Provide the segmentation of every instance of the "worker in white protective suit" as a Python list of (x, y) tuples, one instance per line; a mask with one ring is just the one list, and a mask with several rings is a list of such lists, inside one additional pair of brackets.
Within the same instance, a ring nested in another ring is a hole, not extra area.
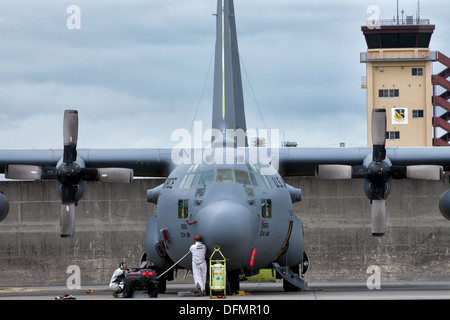
[(192, 254), (192, 270), (194, 279), (194, 283), (196, 287), (196, 291), (195, 296), (201, 296), (205, 295), (205, 289), (207, 270), (207, 265), (205, 259), (206, 250), (206, 246), (202, 243), (201, 238), (198, 234), (194, 239), (195, 243), (190, 247), (190, 251)]
[(127, 267), (125, 263), (124, 262), (120, 262), (118, 267), (114, 272), (111, 278), (109, 286), (113, 291), (113, 295), (116, 299), (119, 296), (117, 295), (123, 291), (120, 287), (120, 282), (125, 278), (127, 271)]

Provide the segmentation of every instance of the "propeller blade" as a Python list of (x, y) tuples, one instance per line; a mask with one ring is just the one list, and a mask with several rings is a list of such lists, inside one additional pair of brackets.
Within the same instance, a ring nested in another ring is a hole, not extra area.
[(386, 232), (386, 205), (385, 200), (372, 200), (371, 212), (372, 216), (371, 215), (372, 235), (375, 236), (384, 236)]
[(385, 143), (386, 139), (386, 109), (373, 109), (372, 116), (372, 133), (373, 155), (373, 161), (378, 162), (383, 161), (386, 157)]
[(68, 163), (76, 161), (77, 155), (76, 149), (78, 136), (78, 110), (65, 110), (64, 116), (63, 131), (64, 151), (63, 158), (63, 162)]
[(406, 174), (407, 178), (411, 179), (432, 180), (440, 180), (442, 176), (443, 172), (442, 167), (438, 166), (430, 165), (417, 165), (415, 166), (407, 166), (407, 172)]
[(361, 179), (367, 179), (368, 177), (368, 168), (363, 165), (359, 165), (352, 167), (352, 178)]
[(60, 225), (60, 236), (63, 238), (71, 238), (74, 236), (75, 232), (75, 202), (65, 204), (64, 202), (61, 206)]
[(98, 169), (94, 168), (81, 168), (81, 178), (85, 181), (97, 181), (98, 171)]
[(319, 165), (316, 172), (316, 175), (319, 179), (330, 180), (336, 179), (334, 180), (351, 179), (352, 177), (352, 168), (351, 166), (343, 165)]
[(77, 142), (78, 132), (78, 111), (76, 110), (65, 110), (64, 117), (63, 131), (64, 145), (69, 145), (76, 146)]
[(100, 168), (99, 167), (98, 172), (97, 180), (102, 182), (117, 183), (130, 183), (133, 181), (133, 177), (134, 173), (132, 169), (120, 168)]
[(5, 174), (5, 178), (9, 179), (26, 180), (37, 180), (41, 179), (42, 175), (42, 169), (40, 166), (28, 165), (9, 165), (6, 167)]
[(385, 145), (386, 135), (386, 110), (384, 109), (373, 109), (372, 116), (372, 144), (375, 145)]

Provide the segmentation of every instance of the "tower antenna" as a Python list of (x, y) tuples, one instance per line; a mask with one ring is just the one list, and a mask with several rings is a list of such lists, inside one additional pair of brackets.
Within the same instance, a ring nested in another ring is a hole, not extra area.
[(420, 24), (420, 0), (418, 0), (418, 4), (417, 15), (417, 24)]
[(397, 26), (399, 23), (399, 1), (397, 0)]

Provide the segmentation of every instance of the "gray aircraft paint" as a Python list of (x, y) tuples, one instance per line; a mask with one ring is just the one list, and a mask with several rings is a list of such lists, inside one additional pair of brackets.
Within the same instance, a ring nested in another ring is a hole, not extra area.
[[(250, 183), (212, 183), (206, 187), (204, 195), (196, 196), (198, 185), (191, 188), (179, 188), (182, 178), (193, 163), (177, 165), (173, 162), (172, 149), (77, 149), (80, 162), (89, 168), (116, 167), (133, 169), (135, 176), (167, 177), (166, 184), (149, 191), (149, 200), (157, 203), (156, 215), (149, 220), (146, 237), (147, 256), (163, 271), (185, 254), (196, 233), (203, 235), (210, 254), (214, 245), (219, 245), (230, 258), (229, 271), (240, 271), (255, 274), (259, 268), (268, 267), (275, 258), (282, 266), (295, 267), (303, 261), (303, 237), (301, 221), (293, 214), (292, 201), (300, 201), (300, 192), (284, 183), (281, 176), (314, 175), (319, 165), (338, 164), (352, 166), (361, 165), (372, 157), (372, 148), (276, 148), (274, 160), (277, 164), (277, 171), (265, 176), (271, 187), (252, 187), (254, 194), (250, 196), (244, 192), (246, 187), (250, 188)], [(215, 68), (212, 128), (224, 133), (224, 140), (214, 146), (221, 147), (230, 141), (226, 131), (246, 130), (236, 31), (235, 15), (232, 0), (217, 0), (217, 24), (216, 63)], [(450, 163), (450, 150), (446, 148), (386, 148), (387, 158), (394, 165), (417, 165), (422, 164), (443, 166), (447, 170)], [(4, 172), (8, 165), (17, 164), (55, 167), (62, 158), (63, 150), (0, 150), (0, 172)], [(237, 169), (249, 172), (247, 164), (250, 160), (249, 154), (254, 148), (242, 147), (241, 151), (246, 155), (245, 160), (226, 164), (203, 164), (199, 170)], [(178, 200), (189, 199), (187, 219), (178, 218)], [(271, 199), (272, 218), (262, 218), (261, 199)], [(155, 248), (158, 243), (164, 243), (167, 256), (161, 258)], [(194, 159), (195, 149), (185, 149), (184, 153), (188, 159)], [(180, 262), (181, 267), (190, 268), (188, 260)], [(167, 230), (168, 240), (160, 233)], [(255, 251), (253, 266), (249, 263)], [(290, 225), (293, 229), (289, 235)], [(449, 201), (446, 196), (443, 201)]]

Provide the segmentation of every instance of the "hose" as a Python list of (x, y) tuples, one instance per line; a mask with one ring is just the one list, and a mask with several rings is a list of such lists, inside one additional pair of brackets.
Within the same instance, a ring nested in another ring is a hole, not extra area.
[(176, 262), (168, 269), (161, 274), (162, 275), (157, 276), (156, 280), (157, 279), (158, 279), (165, 274), (175, 266), (181, 261), (190, 253), (192, 252), (188, 251), (185, 255)]

